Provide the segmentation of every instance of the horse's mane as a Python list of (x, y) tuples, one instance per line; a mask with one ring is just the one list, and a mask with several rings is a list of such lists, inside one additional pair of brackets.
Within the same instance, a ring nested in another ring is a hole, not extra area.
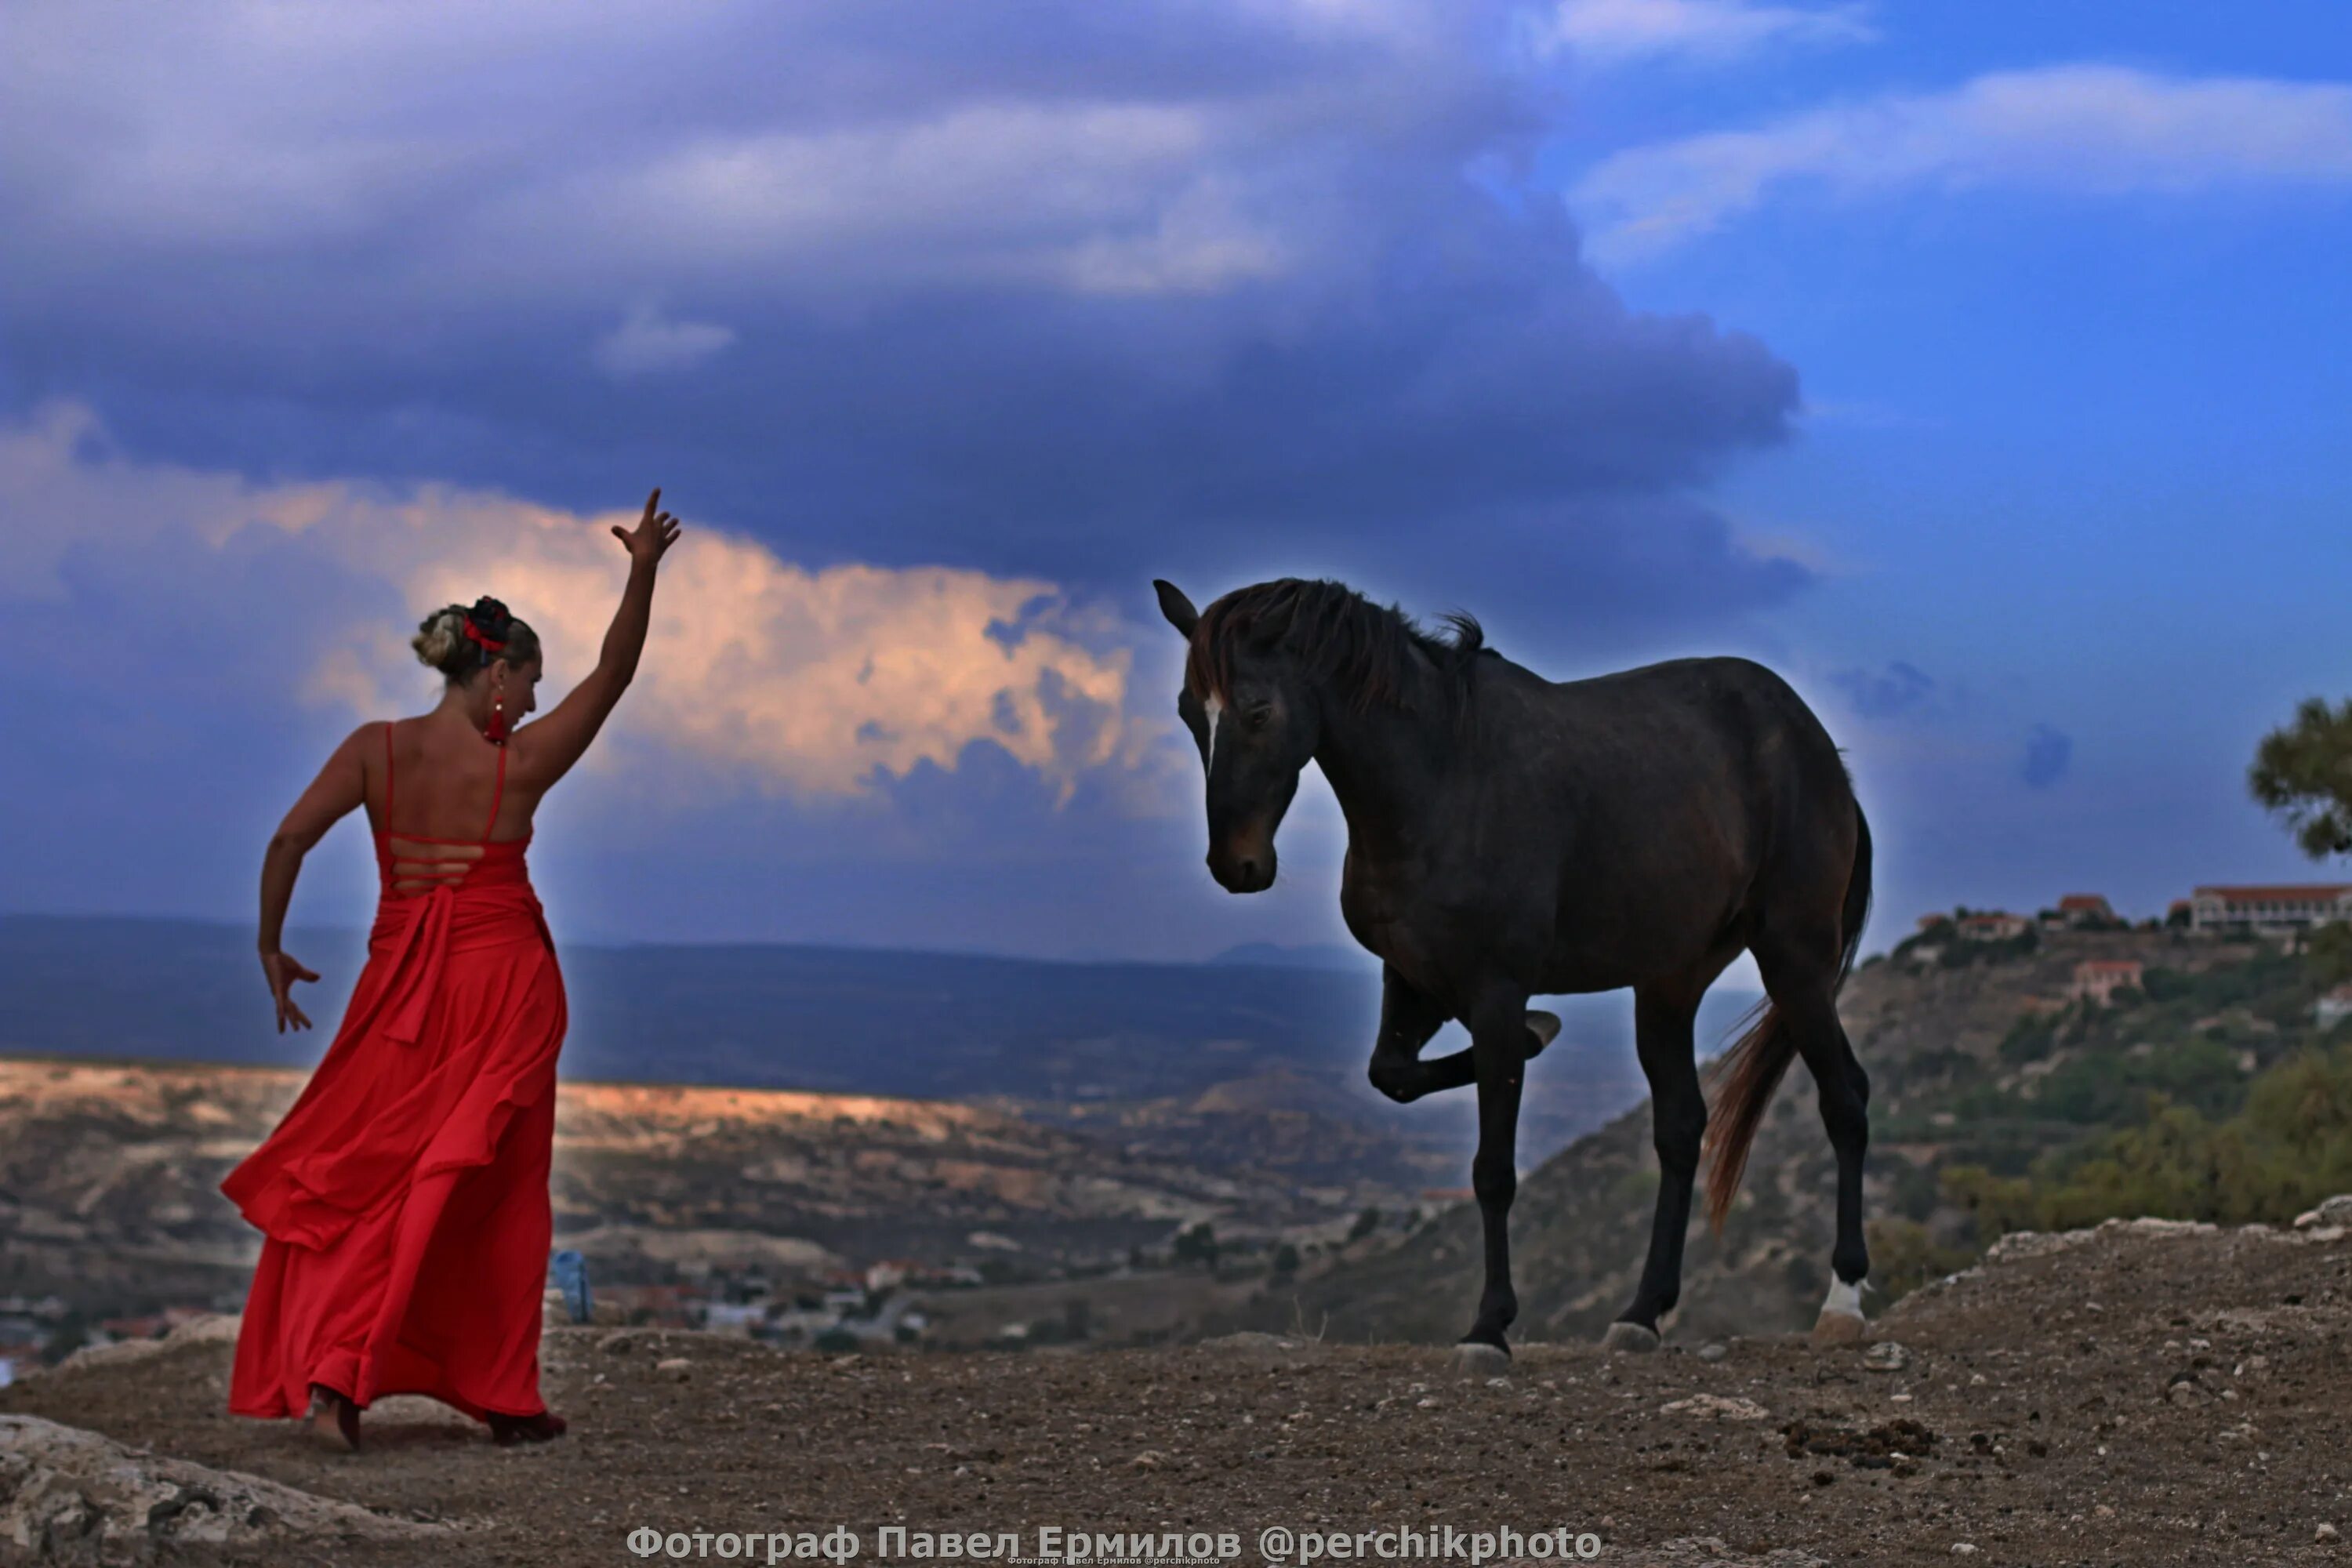
[(1436, 665), (1450, 708), (1466, 704), (1471, 667), (1485, 648), (1483, 629), (1474, 616), (1460, 613), (1444, 616), (1445, 635), (1433, 635), (1395, 606), (1381, 606), (1337, 581), (1286, 578), (1239, 589), (1213, 603), (1201, 616), (1190, 643), (1185, 672), (1186, 684), (1202, 700), (1230, 700), (1234, 648), (1238, 645), (1280, 647), (1298, 657), (1312, 674), (1328, 682), (1358, 710), (1402, 706), (1412, 656), (1416, 650)]

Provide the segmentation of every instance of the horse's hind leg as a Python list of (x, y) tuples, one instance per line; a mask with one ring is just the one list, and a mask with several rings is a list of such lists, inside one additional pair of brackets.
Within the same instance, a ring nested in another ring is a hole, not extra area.
[(1798, 963), (1773, 963), (1759, 951), (1759, 967), (1790, 1037), (1815, 1079), (1820, 1111), (1837, 1164), (1836, 1237), (1832, 1258), (1834, 1279), (1813, 1329), (1816, 1344), (1851, 1342), (1863, 1337), (1864, 1326), (1860, 1292), (1870, 1266), (1863, 1216), (1863, 1169), (1868, 1137), (1867, 1114), (1869, 1081), (1843, 1031), (1834, 1005), (1841, 956), (1830, 948)]
[(1704, 981), (1695, 988), (1685, 984), (1637, 988), (1635, 998), (1636, 1049), (1652, 1090), (1654, 1142), (1660, 1164), (1660, 1183), (1646, 1261), (1633, 1302), (1610, 1327), (1604, 1342), (1612, 1350), (1645, 1352), (1658, 1347), (1660, 1318), (1678, 1300), (1685, 1243), (1696, 1175), (1706, 1123), (1706, 1110), (1696, 1064), (1694, 1024)]

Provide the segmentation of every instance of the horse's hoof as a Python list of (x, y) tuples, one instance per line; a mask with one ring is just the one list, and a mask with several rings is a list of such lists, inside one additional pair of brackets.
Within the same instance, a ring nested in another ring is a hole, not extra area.
[(1480, 1379), (1508, 1375), (1512, 1363), (1510, 1352), (1504, 1347), (1482, 1342), (1464, 1342), (1455, 1347), (1456, 1368), (1461, 1377)]
[(1536, 1057), (1558, 1037), (1563, 1025), (1558, 1016), (1546, 1012), (1530, 1010), (1526, 1013), (1527, 1026), (1534, 1040), (1527, 1054), (1529, 1060)]
[(1637, 1323), (1621, 1321), (1611, 1323), (1604, 1335), (1602, 1344), (1605, 1351), (1614, 1353), (1644, 1354), (1654, 1352), (1660, 1348), (1661, 1337), (1655, 1331)]
[(1815, 1349), (1829, 1349), (1853, 1345), (1861, 1342), (1865, 1336), (1865, 1323), (1863, 1318), (1854, 1314), (1824, 1310), (1818, 1316), (1810, 1341)]

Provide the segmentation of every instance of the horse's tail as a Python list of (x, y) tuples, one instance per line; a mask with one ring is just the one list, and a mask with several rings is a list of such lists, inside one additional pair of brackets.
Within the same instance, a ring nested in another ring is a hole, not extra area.
[[(1796, 1054), (1796, 1042), (1769, 996), (1749, 1016), (1750, 1022), (1715, 1071), (1717, 1090), (1703, 1144), (1709, 1163), (1706, 1182), (1706, 1208), (1711, 1228), (1719, 1233), (1738, 1192), (1750, 1149), (1773, 1093)], [(1867, 822), (1856, 802), (1857, 842), (1841, 914), (1843, 952), (1833, 996), (1853, 967), (1870, 905), (1872, 876), (1872, 842)]]

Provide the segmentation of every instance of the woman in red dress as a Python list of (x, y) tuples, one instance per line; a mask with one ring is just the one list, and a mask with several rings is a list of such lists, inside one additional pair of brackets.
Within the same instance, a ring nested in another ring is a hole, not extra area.
[(337, 1037), (282, 1123), (222, 1186), (266, 1238), (241, 1324), (228, 1405), (235, 1415), (302, 1416), (331, 1445), (357, 1448), (362, 1410), (387, 1394), (427, 1394), (488, 1424), (499, 1443), (553, 1438), (566, 1428), (539, 1395), (538, 1354), (551, 1216), (548, 1184), (557, 1057), (567, 1027), (564, 986), (524, 861), (536, 805), (586, 751), (635, 672), (647, 631), (657, 563), (679, 531), (654, 491), (635, 529), (614, 528), (631, 557), (628, 583), (595, 667), (548, 716), (524, 726), (542, 669), (537, 636), (492, 598), (436, 611), (414, 639), (420, 658), (447, 678), (441, 703), (424, 717), (363, 725), (342, 743), (270, 839), (262, 871), (259, 951), (280, 1029), (310, 1027), (290, 985), (319, 978), (280, 948), (281, 928), (303, 856), (338, 819), (362, 806), (373, 821), (382, 887), (368, 956)]

